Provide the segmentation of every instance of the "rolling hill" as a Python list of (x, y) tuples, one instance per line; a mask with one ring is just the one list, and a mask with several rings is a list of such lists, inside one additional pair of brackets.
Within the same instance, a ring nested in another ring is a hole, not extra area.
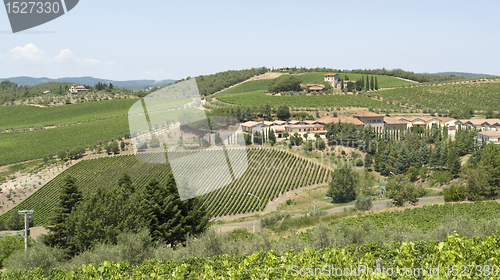
[(153, 87), (165, 85), (175, 82), (177, 80), (169, 79), (157, 81), (155, 80), (138, 80), (118, 81), (107, 79), (103, 79), (86, 76), (87, 77), (66, 77), (54, 79), (43, 77), (37, 78), (25, 76), (18, 76), (20, 77), (0, 78), (0, 82), (4, 80), (8, 80), (19, 85), (19, 86), (24, 85), (32, 86), (44, 83), (53, 82), (66, 82), (80, 84), (90, 85), (94, 85), (99, 82), (108, 84), (111, 83), (117, 87), (124, 88), (128, 88), (134, 90), (139, 90), (150, 86)]

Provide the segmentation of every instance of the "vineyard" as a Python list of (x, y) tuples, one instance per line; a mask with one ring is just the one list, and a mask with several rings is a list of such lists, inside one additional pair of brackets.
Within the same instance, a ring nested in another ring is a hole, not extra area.
[(0, 106), (0, 128), (9, 129), (12, 127), (30, 127), (42, 125), (47, 126), (59, 125), (65, 123), (79, 122), (100, 119), (104, 117), (109, 117), (117, 115), (121, 116), (126, 115), (131, 105), (140, 99), (118, 99), (116, 100), (111, 100), (95, 102), (89, 102), (77, 104), (49, 107), (40, 107), (19, 105), (13, 106)]
[[(263, 90), (267, 92), (268, 87), (272, 83), (273, 79), (264, 79), (260, 80), (255, 80), (246, 82), (242, 84), (220, 92), (217, 96), (259, 91)], [(377, 77), (379, 88), (389, 88), (398, 87), (415, 84), (415, 83), (402, 80), (394, 77), (381, 75), (368, 75), (371, 76)], [(328, 73), (325, 72), (311, 72), (296, 76), (302, 79), (302, 84), (320, 83), (324, 83), (324, 75)], [(347, 76), (351, 81), (355, 81), (363, 76), (366, 81), (366, 75), (346, 73), (340, 73), (339, 78), (343, 79)]]
[(129, 132), (128, 117), (116, 117), (108, 119), (50, 129), (22, 132), (0, 133), (0, 148), (2, 151), (0, 155), (0, 166), (6, 164), (15, 163), (27, 160), (42, 158), (50, 153), (54, 155), (61, 150), (72, 149), (78, 146), (88, 147), (90, 145), (94, 145), (124, 136), (124, 134)]
[[(248, 255), (227, 255), (212, 257), (192, 257), (179, 260), (165, 260), (153, 259), (146, 261), (139, 266), (131, 266), (127, 263), (113, 263), (105, 262), (99, 265), (93, 265), (74, 267), (72, 271), (67, 271), (61, 268), (52, 269), (48, 278), (45, 278), (41, 268), (36, 268), (25, 274), (8, 270), (1, 279), (198, 279), (325, 279), (333, 277), (339, 279), (498, 279), (500, 263), (500, 236), (493, 235), (486, 237), (472, 237), (449, 236), (443, 242), (431, 241), (406, 242), (391, 245), (375, 243), (362, 245), (358, 248), (351, 246), (340, 248), (333, 247), (317, 250), (308, 248), (301, 252), (290, 251), (285, 253), (279, 253), (272, 251), (263, 251)], [(380, 266), (379, 270), (380, 274), (376, 275), (377, 261)]]
[(221, 95), (217, 96), (217, 99), (223, 102), (237, 105), (252, 106), (258, 106), (262, 104), (268, 104), (272, 106), (279, 106), (285, 104), (289, 106), (300, 107), (315, 107), (330, 106), (353, 107), (365, 107), (388, 108), (401, 108), (398, 106), (392, 105), (360, 95), (346, 95), (342, 94), (332, 95), (313, 95), (273, 96), (266, 94), (268, 90), (260, 90), (262, 91), (249, 92), (227, 95)]
[(500, 83), (476, 83), (472, 84), (453, 84), (430, 86), (421, 86), (401, 88), (375, 92), (376, 94), (382, 96), (385, 100), (390, 98), (392, 100), (416, 105), (418, 104), (424, 107), (435, 109), (445, 109), (462, 108), (466, 106), (470, 106), (475, 110), (498, 110), (500, 107)]
[(425, 205), (420, 208), (407, 209), (400, 211), (383, 212), (372, 215), (372, 214), (355, 217), (351, 217), (332, 221), (331, 225), (342, 223), (348, 226), (367, 224), (376, 225), (379, 227), (383, 227), (387, 225), (401, 224), (426, 231), (433, 229), (437, 226), (446, 222), (449, 218), (454, 216), (461, 217), (467, 216), (469, 218), (476, 221), (483, 220), (490, 220), (497, 217), (500, 212), (500, 204), (495, 201), (489, 202), (461, 203), (447, 203), (443, 205)]
[[(247, 149), (248, 169), (238, 180), (220, 189), (205, 195), (205, 204), (213, 216), (252, 212), (259, 209), (259, 201), (248, 195), (248, 191), (262, 198), (262, 207), (266, 206), (267, 202), (278, 196), (285, 191), (307, 186), (326, 182), (329, 174), (326, 169), (316, 164), (286, 152), (273, 149)], [(11, 212), (20, 209), (35, 209), (34, 223), (38, 225), (47, 225), (53, 210), (57, 204), (62, 182), (69, 175), (74, 176), (80, 189), (85, 192), (90, 192), (98, 186), (111, 186), (115, 184), (123, 173), (129, 174), (133, 182), (139, 189), (144, 186), (153, 178), (157, 179), (161, 183), (165, 181), (167, 176), (171, 171), (168, 164), (155, 164), (139, 162), (134, 155), (107, 157), (81, 161), (60, 174), (14, 208), (0, 217), (4, 220), (11, 216)], [(151, 157), (164, 156), (163, 154), (150, 154)], [(179, 156), (184, 156), (189, 153), (178, 152)], [(211, 166), (214, 164), (208, 161), (207, 166)], [(207, 154), (206, 158), (214, 158)], [(205, 153), (211, 153), (214, 151), (206, 151)], [(168, 158), (172, 158), (171, 152)]]

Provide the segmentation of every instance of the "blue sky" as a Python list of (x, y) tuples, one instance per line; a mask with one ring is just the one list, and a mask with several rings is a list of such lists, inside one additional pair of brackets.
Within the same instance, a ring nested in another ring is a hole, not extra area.
[(418, 72), (460, 71), (500, 75), (500, 38), (498, 34), (500, 2), (496, 1), (348, 1), (131, 1), (108, 1), (82, 0), (74, 9), (65, 15), (48, 23), (17, 34), (11, 33), (6, 11), (0, 9), (0, 78), (24, 75), (38, 77), (90, 76), (118, 80), (143, 79), (177, 79), (228, 70), (265, 66), (270, 68), (286, 66), (325, 67), (345, 69), (396, 68)]

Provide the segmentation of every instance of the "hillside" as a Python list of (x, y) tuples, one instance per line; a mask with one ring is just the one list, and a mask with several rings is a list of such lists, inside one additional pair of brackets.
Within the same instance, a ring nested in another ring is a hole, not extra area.
[(458, 72), (440, 72), (436, 73), (427, 73), (430, 75), (450, 76), (462, 77), (470, 79), (479, 78), (484, 78), (493, 76), (497, 76), (495, 75), (484, 74), (476, 73)]
[[(266, 206), (267, 202), (285, 191), (310, 185), (326, 182), (328, 174), (325, 169), (313, 163), (286, 152), (272, 149), (247, 149), (249, 166), (244, 175), (239, 179), (223, 188), (205, 195), (205, 204), (212, 216), (216, 216), (257, 211), (259, 207), (258, 200), (247, 195), (248, 191), (262, 198), (262, 208)], [(153, 177), (162, 183), (171, 171), (168, 164), (151, 164), (139, 162), (134, 155), (124, 155), (122, 156), (107, 157), (81, 161), (63, 172), (46, 184), (25, 200), (5, 214), (0, 217), (4, 220), (11, 216), (11, 211), (28, 208), (35, 210), (34, 223), (38, 225), (46, 225), (53, 210), (57, 203), (63, 179), (70, 175), (76, 177), (78, 185), (83, 192), (90, 192), (98, 186), (110, 186), (115, 185), (122, 174), (126, 173), (130, 175), (134, 184), (141, 190)]]
[(145, 80), (134, 80), (120, 81), (90, 77), (66, 77), (54, 79), (43, 77), (37, 78), (25, 76), (18, 76), (20, 77), (0, 78), (0, 82), (6, 80), (17, 84), (20, 86), (28, 85), (26, 86), (32, 86), (40, 84), (52, 82), (65, 83), (71, 83), (90, 85), (94, 85), (98, 83), (103, 83), (107, 84), (112, 83), (114, 86), (122, 88), (127, 88), (135, 90), (141, 89), (150, 86), (161, 86), (166, 85), (170, 83), (174, 83), (176, 80), (171, 79), (161, 80), (160, 81), (143, 79)]
[(500, 107), (500, 80), (493, 80), (487, 82), (448, 84), (429, 86), (417, 86), (380, 91), (375, 93), (381, 96), (385, 99), (390, 99), (401, 102), (408, 103), (417, 107), (423, 107), (435, 109), (452, 109), (461, 108), (468, 106), (475, 110), (498, 110)]

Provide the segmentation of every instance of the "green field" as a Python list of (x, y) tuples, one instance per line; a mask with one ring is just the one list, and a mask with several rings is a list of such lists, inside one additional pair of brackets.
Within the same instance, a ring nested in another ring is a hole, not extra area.
[[(272, 83), (273, 79), (266, 79), (260, 80), (249, 81), (242, 84), (229, 89), (223, 91), (217, 94), (217, 96), (234, 94), (258, 91), (262, 91), (263, 90), (267, 92), (268, 87)], [(386, 88), (401, 87), (402, 85), (406, 85), (415, 84), (415, 83), (404, 81), (394, 77), (381, 75), (374, 75), (372, 76), (377, 77), (379, 88)], [(301, 78), (303, 84), (318, 83), (323, 83), (326, 72), (312, 72), (298, 75), (297, 77)], [(356, 74), (344, 74), (340, 73), (339, 77), (343, 79), (347, 75), (350, 80), (355, 81), (363, 76), (365, 80), (367, 75)]]
[(271, 82), (272, 84), (273, 79), (261, 79), (263, 80), (259, 80), (249, 81), (234, 87), (228, 89), (221, 92), (215, 95), (218, 97), (222, 95), (226, 95), (242, 93), (249, 92), (265, 90), (266, 92)]
[[(59, 125), (59, 124), (94, 120), (98, 120), (104, 117), (119, 116), (123, 116), (127, 114), (129, 109), (136, 102), (140, 99), (117, 99), (113, 100), (101, 101), (51, 107), (19, 106), (0, 106), (0, 128), (9, 129), (12, 127), (31, 127), (40, 125), (47, 126)], [(186, 103), (189, 99), (170, 99), (168, 105), (171, 106), (180, 105)]]
[(115, 139), (119, 136), (123, 137), (125, 133), (129, 132), (128, 117), (118, 117), (104, 120), (93, 121), (80, 124), (50, 129), (22, 132), (0, 133), (0, 166), (3, 165), (44, 157), (50, 153), (55, 154), (59, 151), (73, 148), (77, 146), (81, 146), (86, 147), (90, 145), (95, 145), (102, 141), (108, 141)]
[[(414, 82), (410, 82), (399, 79), (391, 76), (379, 75), (368, 75), (371, 83), (371, 76), (377, 77), (377, 80), (379, 88), (387, 88), (400, 87), (403, 85), (408, 85), (415, 84)], [(323, 83), (324, 79), (325, 72), (312, 72), (303, 74), (297, 76), (303, 80), (303, 84), (316, 83)], [(367, 75), (362, 74), (342, 73), (338, 73), (340, 79), (344, 79), (346, 75), (351, 81), (355, 81), (364, 76), (365, 84)]]
[(446, 109), (461, 108), (465, 106), (469, 106), (476, 110), (499, 110), (500, 106), (500, 83), (477, 83), (475, 84), (463, 84), (447, 85), (425, 86), (419, 86), (408, 88), (401, 88), (379, 91), (375, 94), (388, 98), (402, 102), (407, 102), (414, 105), (419, 104), (424, 107), (436, 109)]
[(258, 106), (262, 104), (268, 104), (272, 106), (277, 106), (285, 104), (289, 106), (300, 107), (318, 107), (329, 106), (352, 107), (366, 107), (389, 108), (399, 108), (398, 106), (392, 105), (360, 95), (317, 95), (303, 96), (299, 95), (289, 96), (275, 96), (267, 95), (265, 90), (261, 91), (251, 92), (227, 95), (218, 95), (217, 99), (223, 102), (237, 105), (252, 106)]
[[(132, 266), (128, 262), (116, 263), (105, 262), (98, 264), (75, 266), (67, 270), (63, 268), (53, 268), (50, 278), (44, 278), (42, 268), (36, 268), (29, 271), (7, 271), (4, 275), (5, 279), (127, 279), (170, 279), (174, 280), (195, 279), (356, 279), (362, 280), (379, 279), (498, 279), (500, 262), (498, 247), (500, 240), (498, 234), (484, 237), (471, 237), (450, 236), (441, 241), (423, 241), (388, 244), (373, 243), (359, 246), (308, 248), (295, 251), (291, 247), (289, 252), (261, 251), (249, 255), (241, 254), (228, 254), (216, 256), (190, 257), (172, 260), (165, 254), (169, 251), (155, 257), (164, 259), (153, 259), (145, 261), (140, 266)], [(225, 246), (211, 240), (216, 248)], [(202, 252), (203, 248), (198, 248), (195, 253)], [(376, 270), (378, 264), (382, 267)]]
[[(309, 185), (326, 182), (328, 174), (327, 170), (313, 163), (286, 152), (273, 149), (248, 149), (247, 154), (249, 165), (247, 171), (236, 181), (220, 189), (205, 195), (205, 204), (213, 216), (241, 213), (245, 213), (258, 210), (260, 202), (246, 194), (250, 192), (262, 198), (262, 206), (265, 207), (268, 201), (278, 196), (285, 191)], [(63, 179), (70, 175), (76, 177), (78, 186), (85, 192), (91, 191), (98, 186), (114, 186), (123, 172), (130, 175), (134, 184), (140, 188), (144, 187), (153, 177), (162, 183), (171, 171), (168, 164), (155, 164), (139, 162), (134, 155), (125, 155), (121, 156), (107, 157), (81, 161), (63, 172), (14, 208), (0, 217), (4, 220), (11, 216), (11, 212), (20, 209), (35, 209), (34, 224), (47, 224), (54, 208), (58, 201), (59, 192), (62, 186)], [(187, 153), (176, 153), (181, 156)], [(209, 150), (203, 153), (211, 153)], [(210, 161), (214, 157), (208, 157)]]
[(379, 227), (383, 227), (396, 224), (403, 224), (406, 226), (419, 229), (425, 232), (429, 231), (446, 222), (454, 215), (469, 218), (475, 221), (484, 220), (489, 220), (497, 218), (500, 211), (500, 203), (494, 201), (488, 202), (462, 203), (447, 203), (443, 205), (425, 205), (421, 208), (407, 209), (400, 211), (393, 211), (346, 218), (332, 221), (331, 226), (342, 223), (348, 226), (360, 226), (364, 224), (370, 224)]

